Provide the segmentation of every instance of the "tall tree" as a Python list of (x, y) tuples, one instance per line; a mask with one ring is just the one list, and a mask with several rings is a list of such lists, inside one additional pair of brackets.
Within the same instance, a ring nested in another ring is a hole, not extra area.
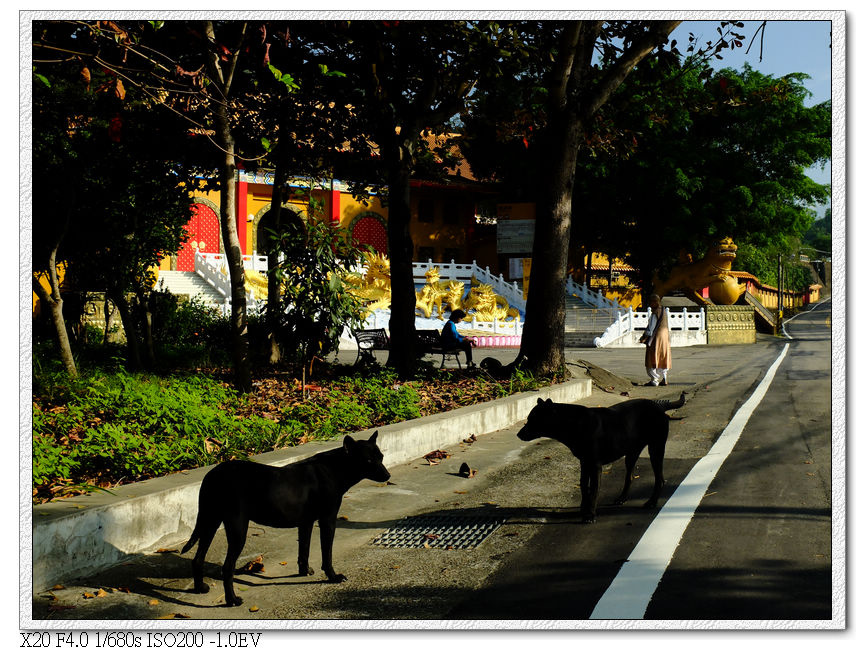
[(439, 131), (464, 108), (467, 97), (480, 76), (498, 74), (501, 53), (511, 35), (495, 23), (456, 21), (352, 21), (345, 23), (322, 25), (321, 51), (333, 57), (331, 67), (344, 71), (355, 86), (351, 103), (363, 118), (368, 135), (378, 150), (388, 209), (388, 243), (391, 277), (391, 351), (387, 364), (408, 375), (415, 365), (415, 292), (412, 273), (414, 247), (410, 234), (409, 182), (420, 150), (421, 133), (426, 130)]
[(234, 383), (241, 392), (249, 392), (252, 388), (252, 381), (244, 267), (237, 225), (237, 164), (235, 138), (231, 121), (230, 108), (234, 94), (234, 85), (249, 26), (245, 22), (223, 25), (219, 36), (213, 21), (204, 21), (202, 26), (205, 39), (202, 43), (204, 47), (206, 67), (210, 83), (207, 88), (213, 108), (213, 122), (215, 129), (215, 139), (220, 152), (219, 170), (220, 206), (220, 221), (231, 285), (231, 313), (230, 317), (232, 341), (231, 348), (235, 374)]
[[(510, 152), (509, 160), (522, 158), (519, 166), (501, 166), (502, 155), (482, 155), (479, 170), (511, 180), (509, 186), (520, 185), (519, 177), (531, 178), (529, 187), (521, 186), (522, 196), (535, 198), (537, 206), (531, 288), (528, 299), (525, 330), (520, 355), (539, 373), (555, 372), (563, 362), (564, 285), (574, 212), (584, 216), (587, 204), (607, 202), (614, 204), (625, 187), (604, 194), (597, 185), (580, 186), (579, 211), (574, 203), (575, 171), (582, 178), (587, 169), (595, 168), (604, 174), (611, 163), (603, 155), (607, 149), (617, 157), (628, 157), (637, 145), (638, 135), (617, 124), (614, 111), (603, 115), (602, 110), (622, 96), (620, 89), (639, 64), (640, 68), (658, 59), (667, 64), (681, 56), (675, 42), (663, 47), (678, 21), (576, 21), (564, 23), (526, 23), (521, 26), (530, 56), (526, 68), (513, 80), (517, 93), (480, 88), (478, 104), (501, 117), (494, 123), (470, 116), (467, 123), (480, 138), (473, 143), (480, 151), (467, 147), (473, 164), (484, 149), (483, 143), (494, 143), (494, 150)], [(697, 65), (710, 57), (720, 57), (725, 48), (742, 47), (744, 36), (736, 32), (742, 23), (719, 22), (717, 40), (700, 45), (692, 34), (686, 51), (693, 54), (688, 65)], [(597, 228), (590, 218), (581, 218), (579, 235), (589, 250), (617, 215)], [(644, 86), (641, 93), (625, 94), (624, 102), (652, 103), (665, 92), (655, 83)], [(522, 150), (526, 156), (514, 156)]]
[[(528, 366), (541, 375), (555, 372), (564, 366), (564, 349), (565, 281), (568, 265), (574, 181), (578, 154), (586, 135), (590, 118), (605, 104), (635, 66), (666, 42), (668, 36), (680, 21), (633, 21), (606, 23), (602, 21), (573, 21), (556, 26), (555, 48), (552, 54), (553, 61), (544, 79), (548, 93), (539, 196), (532, 256), (532, 279), (526, 309), (526, 320), (519, 357), (527, 360)], [(593, 57), (597, 46), (602, 50), (602, 65), (596, 65)]]
[[(268, 98), (257, 113), (264, 124), (254, 125), (250, 139), (261, 133), (267, 133), (264, 143), (268, 155), (264, 162), (275, 170), (273, 189), (267, 223), (267, 236), (272, 241), (279, 239), (285, 232), (302, 226), (293, 215), (285, 218), (282, 205), (288, 200), (289, 180), (303, 177), (311, 186), (305, 197), (307, 201), (306, 220), (324, 219), (321, 210), (316, 211), (312, 194), (317, 179), (335, 178), (339, 167), (347, 155), (357, 157), (364, 151), (369, 155), (365, 134), (358, 129), (356, 111), (342, 100), (348, 93), (348, 82), (341, 71), (329, 69), (326, 63), (319, 62), (303, 28), (295, 29), (293, 25), (284, 25), (287, 42), (284, 47), (270, 48), (267, 61), (267, 71), (263, 71), (255, 85), (257, 93)], [(270, 364), (278, 363), (282, 356), (279, 333), (283, 317), (279, 281), (272, 271), (268, 276), (268, 295), (266, 315)], [(269, 269), (277, 269), (281, 264), (278, 247), (268, 245)], [(245, 119), (237, 125), (243, 130), (250, 122)]]
[[(153, 269), (161, 256), (175, 252), (184, 238), (184, 226), (188, 220), (192, 179), (183, 175), (183, 167), (176, 164), (179, 126), (171, 120), (156, 119), (156, 114), (135, 89), (127, 92), (120, 78), (97, 67), (91, 69), (74, 58), (69, 62), (35, 59), (34, 84), (34, 159), (42, 173), (34, 177), (34, 249), (38, 251), (36, 270), (44, 270), (54, 279), (57, 260), (64, 262), (67, 284), (80, 291), (105, 292), (121, 312), (129, 350), (130, 366), (137, 368), (142, 365), (142, 346), (149, 362), (155, 361), (149, 331), (148, 297), (154, 281)], [(43, 266), (45, 249), (55, 263)], [(52, 310), (58, 302), (49, 296)]]
[[(653, 274), (663, 275), (675, 263), (682, 249), (698, 255), (717, 239), (730, 234), (743, 249), (737, 268), (745, 270), (744, 261), (758, 258), (746, 251), (756, 247), (788, 254), (811, 223), (813, 210), (807, 207), (826, 198), (828, 190), (805, 175), (807, 167), (829, 160), (831, 112), (828, 104), (805, 107), (807, 95), (802, 75), (792, 74), (779, 79), (756, 72), (746, 65), (743, 71), (696, 69), (684, 73), (675, 66), (658, 72), (664, 92), (653, 98), (651, 110), (644, 110), (642, 100), (637, 110), (612, 112), (612, 120), (634, 132), (636, 145), (630, 157), (609, 157), (600, 164), (583, 167), (579, 183), (585, 198), (580, 207), (594, 227), (601, 248), (625, 254), (641, 272), (641, 285), (645, 292), (651, 291)], [(642, 69), (621, 94), (642, 99)]]
[[(80, 140), (89, 137), (89, 125), (72, 128), (76, 117), (89, 111), (95, 96), (85, 94), (83, 85), (74, 82), (69, 84), (63, 78), (51, 80), (47, 74), (35, 72), (33, 87), (34, 96), (33, 115), (33, 165), (40, 172), (33, 178), (36, 185), (42, 179), (52, 179), (56, 184), (52, 190), (34, 191), (32, 209), (33, 237), (33, 288), (43, 307), (48, 309), (59, 356), (67, 375), (78, 376), (64, 316), (61, 290), (62, 246), (72, 224), (80, 174), (83, 170), (76, 145)], [(44, 279), (49, 287), (42, 284)]]

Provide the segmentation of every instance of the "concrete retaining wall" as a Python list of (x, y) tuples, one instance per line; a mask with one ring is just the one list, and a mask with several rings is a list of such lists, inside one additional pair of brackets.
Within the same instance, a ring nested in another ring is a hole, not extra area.
[[(179, 548), (189, 537), (197, 514), (197, 497), (200, 483), (210, 466), (119, 487), (112, 494), (98, 493), (76, 497), (33, 507), (32, 537), (33, 585), (35, 593), (44, 590), (63, 580), (92, 574), (125, 560), (131, 555), (153, 551), (161, 547)], [(544, 389), (379, 428), (378, 444), (384, 454), (386, 465), (393, 466), (418, 458), (429, 452), (456, 444), (472, 434), (478, 435), (506, 428), (525, 418), (540, 396), (559, 402), (576, 402), (591, 395), (591, 379), (578, 379)], [(258, 462), (282, 466), (341, 445), (341, 439), (327, 442), (315, 442), (254, 457)], [(355, 434), (359, 438), (367, 438), (372, 430)]]

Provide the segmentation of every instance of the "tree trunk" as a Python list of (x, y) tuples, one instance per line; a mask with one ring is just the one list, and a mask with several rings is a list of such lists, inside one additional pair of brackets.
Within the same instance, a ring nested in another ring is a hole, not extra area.
[(246, 31), (246, 23), (242, 26), (238, 47), (224, 64), (216, 53), (217, 41), (213, 21), (204, 21), (203, 28), (211, 47), (207, 53), (207, 64), (220, 96), (214, 110), (216, 137), (223, 155), (220, 167), (220, 220), (231, 286), (231, 349), (235, 375), (234, 379), (235, 387), (241, 392), (248, 392), (252, 390), (251, 363), (249, 355), (248, 325), (246, 305), (245, 282), (241, 247), (238, 234), (236, 216), (237, 179), (236, 175), (235, 142), (230, 127), (227, 104), (231, 91), (232, 81)]
[(567, 23), (561, 34), (558, 54), (549, 78), (548, 123), (546, 133), (544, 162), (533, 249), (531, 288), (527, 301), (525, 323), (519, 357), (525, 359), (525, 366), (539, 374), (550, 374), (564, 367), (565, 280), (569, 247), (574, 179), (578, 151), (584, 135), (585, 123), (600, 107), (604, 105), (634, 67), (656, 47), (661, 44), (680, 21), (646, 21), (646, 31), (627, 46), (616, 61), (604, 71), (596, 83), (590, 83), (589, 73), (592, 68), (593, 47), (602, 27), (601, 21), (572, 21)]
[[(52, 323), (55, 331), (55, 339), (59, 355), (65, 370), (70, 377), (77, 377), (78, 373), (72, 352), (68, 333), (63, 314), (63, 302), (60, 290), (60, 282), (57, 267), (57, 256), (60, 245), (69, 226), (69, 212), (67, 211), (64, 216), (60, 226), (56, 230), (48, 252), (45, 269), (50, 288), (50, 292), (41, 285), (38, 277), (34, 273), (33, 280), (34, 290), (42, 302), (43, 306), (49, 309)], [(70, 201), (66, 210), (70, 210), (75, 196), (73, 191), (69, 191)]]
[(223, 109), (219, 109), (224, 118), (219, 120), (222, 134), (221, 143), (224, 149), (224, 158), (220, 173), (220, 218), (231, 287), (231, 350), (234, 368), (234, 382), (237, 390), (243, 393), (252, 391), (251, 364), (249, 353), (249, 341), (245, 281), (243, 262), (236, 220), (236, 207), (237, 185), (234, 144)]
[(519, 357), (525, 359), (524, 366), (540, 376), (558, 372), (565, 364), (564, 350), (565, 290), (570, 236), (573, 186), (577, 153), (582, 132), (582, 122), (562, 115), (551, 126), (546, 149), (546, 167), (536, 221), (532, 257), (531, 289), (527, 299), (525, 320)]
[(387, 365), (396, 369), (402, 378), (410, 376), (417, 365), (415, 320), (416, 300), (412, 269), (413, 245), (410, 233), (410, 212), (409, 189), (411, 149), (408, 141), (399, 144), (392, 153), (389, 163), (388, 180), (388, 242), (390, 262), (391, 292), (391, 306), (390, 327), (391, 347)]
[(109, 342), (110, 328), (110, 321), (112, 313), (111, 302), (106, 292), (104, 293), (103, 308), (104, 321), (105, 323), (102, 346), (107, 346)]
[[(271, 245), (268, 250), (268, 266), (267, 323), (267, 335), (269, 351), (269, 363), (273, 365), (278, 363), (281, 359), (281, 349), (279, 344), (280, 298), (280, 282), (274, 272), (279, 264), (278, 250), (276, 246)], [(274, 231), (281, 234), (281, 222), (283, 185), (285, 181), (285, 164), (278, 159), (276, 165), (270, 211), (270, 222)]]
[(138, 371), (142, 369), (141, 351), (138, 331), (133, 313), (126, 295), (121, 290), (111, 289), (108, 293), (118, 310), (124, 330), (127, 343), (127, 363), (129, 370)]
[(139, 286), (136, 289), (137, 307), (139, 311), (144, 347), (144, 352), (146, 356), (146, 368), (153, 369), (156, 365), (156, 359), (154, 347), (152, 328), (152, 312), (150, 302), (150, 293)]
[(55, 333), (55, 340), (60, 358), (66, 373), (71, 377), (77, 377), (78, 373), (72, 352), (63, 314), (63, 302), (60, 291), (55, 261), (56, 248), (52, 251), (48, 274), (49, 283), (51, 287), (50, 294), (41, 284), (35, 275), (33, 281), (34, 291), (38, 296), (44, 308), (48, 308)]

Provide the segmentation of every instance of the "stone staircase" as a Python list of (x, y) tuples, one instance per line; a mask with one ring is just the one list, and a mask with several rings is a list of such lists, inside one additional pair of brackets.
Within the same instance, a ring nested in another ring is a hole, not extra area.
[(160, 270), (157, 280), (157, 288), (164, 289), (173, 294), (199, 298), (204, 304), (222, 308), (225, 302), (225, 297), (194, 271), (174, 271)]
[(743, 294), (746, 303), (755, 308), (755, 320), (757, 328), (760, 332), (775, 334), (778, 329), (777, 316), (777, 312), (766, 308), (759, 299), (748, 291)]
[(575, 296), (567, 296), (566, 301), (564, 343), (566, 347), (594, 347), (594, 339), (604, 333), (614, 319), (614, 315), (609, 310), (594, 308)]

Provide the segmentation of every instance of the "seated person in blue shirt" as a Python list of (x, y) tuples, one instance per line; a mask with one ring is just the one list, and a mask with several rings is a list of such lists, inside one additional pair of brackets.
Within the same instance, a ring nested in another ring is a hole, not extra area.
[(456, 324), (460, 322), (466, 315), (465, 310), (457, 309), (452, 311), (448, 321), (445, 324), (441, 332), (441, 343), (444, 348), (456, 348), (464, 351), (466, 356), (467, 366), (468, 368), (476, 367), (472, 360), (472, 346), (476, 345), (475, 339), (463, 337), (456, 329)]

